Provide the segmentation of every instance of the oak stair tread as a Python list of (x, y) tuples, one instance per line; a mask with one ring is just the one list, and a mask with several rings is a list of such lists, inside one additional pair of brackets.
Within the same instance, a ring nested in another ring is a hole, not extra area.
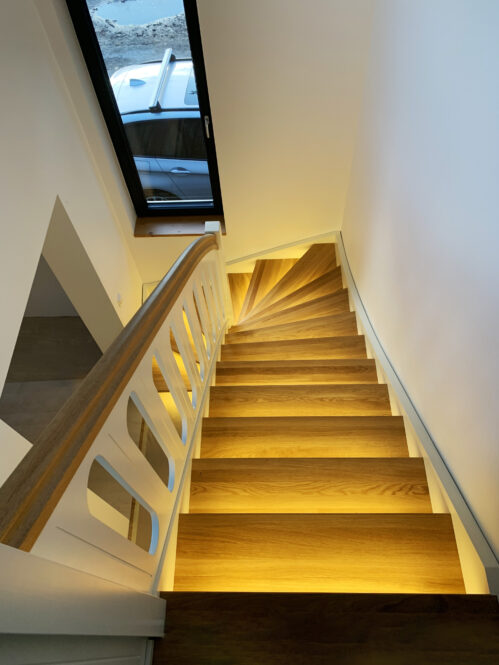
[(354, 415), (391, 415), (389, 396), (387, 386), (383, 384), (315, 384), (311, 385), (272, 385), (216, 386), (212, 387), (210, 397), (210, 416), (282, 416), (305, 415), (313, 416)]
[(245, 342), (234, 344), (223, 344), (221, 348), (221, 360), (304, 360), (327, 359), (354, 359), (367, 358), (364, 335), (351, 335), (347, 336), (331, 337), (269, 341)]
[(238, 321), (247, 291), (252, 277), (252, 273), (228, 273), (228, 278), (234, 317), (234, 321)]
[(298, 459), (194, 459), (192, 467), (190, 513), (428, 513), (432, 511), (423, 459), (419, 458), (384, 459), (374, 458), (334, 459), (302, 458)]
[(273, 312), (255, 320), (241, 322), (241, 323), (230, 328), (229, 334), (250, 330), (253, 330), (271, 325), (280, 325), (286, 323), (297, 322), (329, 315), (350, 312), (348, 293), (347, 289), (342, 289), (332, 294), (324, 295), (314, 299), (282, 309), (278, 312)]
[(499, 658), (499, 614), (497, 598), (489, 595), (413, 594), (236, 593), (167, 592), (162, 594), (168, 606), (165, 638), (156, 641), (153, 665), (256, 665), (353, 665), (495, 665)]
[(357, 335), (357, 326), (355, 312), (344, 312), (339, 314), (335, 314), (294, 322), (285, 323), (273, 326), (265, 326), (252, 330), (247, 330), (231, 333), (226, 334), (226, 344), (232, 344), (248, 342), (291, 340), (324, 337)]
[(256, 314), (270, 305), (318, 278), (322, 275), (333, 270), (336, 266), (336, 257), (334, 244), (330, 243), (312, 245), (307, 251), (294, 265), (252, 309), (252, 314)]
[(285, 384), (303, 385), (308, 384), (342, 383), (369, 384), (377, 383), (377, 374), (374, 360), (364, 359), (328, 359), (306, 361), (300, 360), (290, 361), (286, 360), (256, 361), (224, 361), (217, 363), (216, 378), (216, 385)]
[(359, 591), (370, 593), (465, 593), (450, 514), (234, 514), (180, 514), (179, 523), (174, 590), (183, 591), (335, 592), (348, 593)]
[(256, 261), (249, 285), (240, 311), (240, 318), (244, 318), (280, 280), (296, 263), (298, 259), (262, 259)]
[(407, 457), (408, 453), (403, 418), (399, 416), (292, 416), (290, 417), (210, 417), (203, 420), (201, 451), (201, 458), (299, 458), (310, 457), (314, 458), (349, 457)]
[(259, 312), (255, 313), (250, 312), (248, 316), (241, 323), (252, 322), (268, 315), (308, 301), (323, 296), (333, 294), (343, 288), (341, 269), (339, 266), (324, 274), (300, 288), (268, 306)]

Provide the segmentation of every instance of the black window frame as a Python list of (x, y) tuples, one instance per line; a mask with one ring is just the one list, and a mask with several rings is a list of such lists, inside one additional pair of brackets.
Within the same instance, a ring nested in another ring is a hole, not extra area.
[[(163, 206), (156, 204), (152, 208), (147, 203), (121, 117), (110, 82), (109, 77), (87, 5), (86, 0), (65, 0), (81, 50), (91, 79), (126, 183), (137, 215), (137, 223), (157, 222), (174, 223), (178, 226), (175, 235), (179, 235), (178, 224), (184, 220), (189, 224), (197, 224), (201, 220), (215, 219), (221, 221), (223, 226), (223, 210), (212, 118), (206, 78), (198, 14), (196, 0), (183, 0), (188, 34), (195, 73), (201, 123), (207, 115), (209, 122), (209, 138), (204, 131), (204, 136), (213, 200), (213, 206), (197, 206), (187, 201), (173, 201)], [(158, 224), (154, 224), (155, 232), (147, 235), (162, 235), (158, 230)]]

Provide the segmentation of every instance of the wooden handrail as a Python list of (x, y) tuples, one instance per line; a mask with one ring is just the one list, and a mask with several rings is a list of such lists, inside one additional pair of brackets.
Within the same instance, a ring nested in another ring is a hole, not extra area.
[(218, 248), (217, 237), (212, 234), (207, 234), (192, 243), (177, 260), (150, 296), (114, 341), (74, 393), (40, 436), (32, 448), (0, 489), (0, 542), (27, 551), (31, 549), (108, 416), (197, 265), (206, 254)]

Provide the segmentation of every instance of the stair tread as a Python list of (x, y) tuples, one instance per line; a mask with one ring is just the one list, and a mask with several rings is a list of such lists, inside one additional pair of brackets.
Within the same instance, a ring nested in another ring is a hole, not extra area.
[(228, 273), (228, 278), (232, 303), (234, 318), (236, 322), (239, 320), (240, 314), (244, 301), (251, 279), (252, 273)]
[(215, 416), (247, 416), (340, 415), (391, 415), (391, 411), (387, 386), (383, 384), (314, 384), (312, 385), (281, 385), (215, 386), (211, 389), (210, 400), (210, 415)]
[(377, 383), (377, 374), (374, 360), (366, 359), (326, 359), (324, 360), (296, 360), (238, 361), (222, 361), (216, 364), (216, 385), (282, 384), (361, 383)]
[(341, 268), (338, 266), (293, 292), (269, 305), (257, 313), (250, 313), (244, 320), (244, 322), (252, 322), (270, 314), (307, 301), (311, 299), (337, 292), (343, 288)]
[(211, 417), (203, 419), (201, 454), (202, 458), (257, 458), (266, 457), (295, 458), (312, 457), (316, 458), (343, 457), (408, 457), (408, 452), (402, 416), (288, 416), (286, 417)]
[(235, 344), (223, 344), (221, 350), (222, 361), (229, 360), (268, 360), (272, 359), (287, 360), (302, 360), (356, 358), (367, 358), (364, 336), (355, 334), (348, 336), (330, 337), (271, 341), (242, 342)]
[(332, 294), (324, 295), (262, 316), (255, 320), (245, 320), (230, 328), (229, 334), (249, 330), (253, 330), (271, 325), (273, 326), (285, 323), (297, 322), (313, 318), (317, 318), (334, 314), (350, 312), (349, 305), (348, 293), (347, 289), (342, 289)]
[(289, 459), (194, 459), (192, 467), (190, 513), (352, 513), (356, 512), (371, 513), (431, 513), (431, 509), (423, 458), (382, 459), (378, 458), (330, 459), (311, 458)]
[(227, 334), (226, 339), (226, 344), (231, 344), (255, 341), (277, 341), (291, 339), (300, 339), (339, 336), (351, 336), (357, 333), (356, 313), (350, 312), (343, 313), (313, 318), (302, 321), (285, 323), (273, 326), (265, 326), (252, 330), (241, 331)]
[(394, 593), (464, 593), (464, 588), (450, 514), (181, 514), (179, 524), (174, 590), (184, 591), (300, 591)]
[(240, 312), (240, 318), (244, 318), (262, 299), (275, 285), (296, 263), (298, 259), (262, 259), (256, 261), (249, 285)]
[[(165, 638), (156, 641), (153, 664), (160, 665), (173, 662), (177, 665), (213, 665), (223, 662), (240, 665), (313, 665), (367, 663), (374, 665), (491, 665), (496, 663), (499, 650), (499, 611), (496, 597), (458, 594), (373, 594), (281, 593), (207, 593), (175, 591), (161, 594), (167, 601), (168, 611)], [(221, 662), (221, 652), (226, 660)]]
[(251, 308), (247, 313), (257, 313), (272, 303), (286, 296), (307, 284), (336, 267), (336, 260), (334, 244), (330, 243), (324, 244), (314, 244), (309, 249), (281, 279), (273, 287), (262, 299)]

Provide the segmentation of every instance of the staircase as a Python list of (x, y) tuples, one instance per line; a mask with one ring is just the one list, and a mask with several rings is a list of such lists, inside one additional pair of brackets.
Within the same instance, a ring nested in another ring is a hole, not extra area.
[(174, 591), (167, 593), (166, 638), (156, 644), (154, 663), (196, 664), (337, 663), (493, 663), (499, 650), (497, 602), (492, 596), (466, 596), (450, 514), (433, 514), (423, 460), (409, 456), (402, 417), (392, 415), (387, 386), (378, 382), (375, 362), (367, 357), (365, 339), (359, 334), (332, 244), (315, 244), (299, 259), (257, 260), (253, 273), (229, 274), (235, 322), (227, 334), (210, 399), (209, 417), (204, 420), (200, 459), (193, 460), (189, 513), (179, 515)]

